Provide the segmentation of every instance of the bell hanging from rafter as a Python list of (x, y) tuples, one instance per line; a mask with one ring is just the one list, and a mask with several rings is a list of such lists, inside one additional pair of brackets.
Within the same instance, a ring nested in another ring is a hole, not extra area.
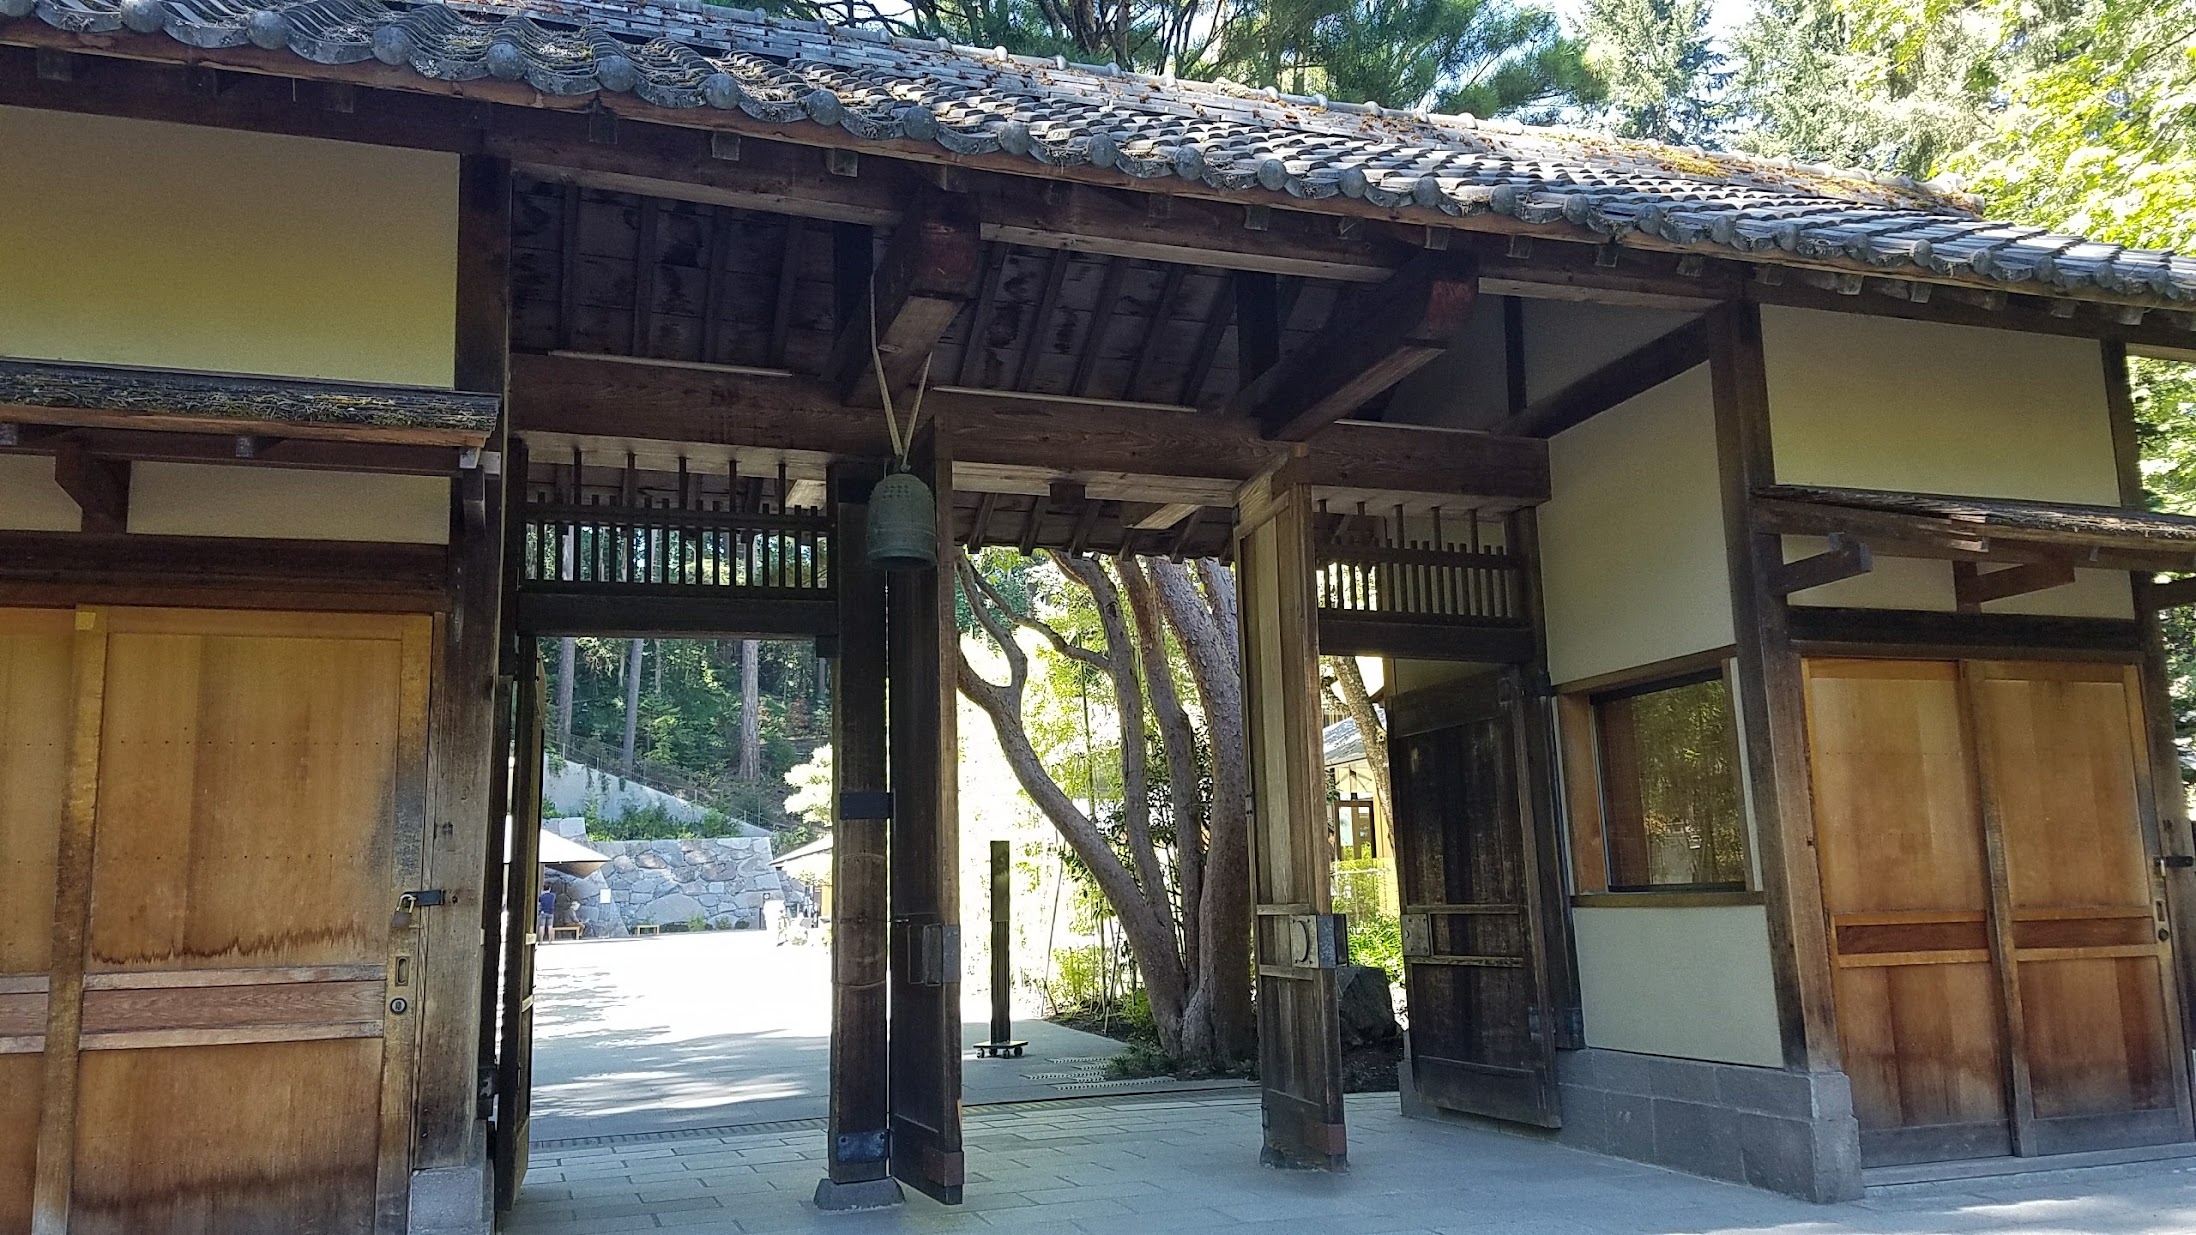
[(885, 570), (931, 570), (937, 566), (936, 507), (931, 489), (919, 478), (906, 472), (893, 472), (876, 484), (871, 492), (866, 521), (868, 562)]

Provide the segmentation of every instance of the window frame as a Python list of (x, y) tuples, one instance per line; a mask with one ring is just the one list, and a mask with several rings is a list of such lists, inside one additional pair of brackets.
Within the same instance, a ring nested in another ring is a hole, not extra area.
[[(1762, 899), (1755, 857), (1746, 763), (1740, 723), (1735, 661), (1729, 648), (1568, 685), (1556, 693), (1562, 786), (1573, 905), (1760, 904)], [(1726, 687), (1729, 738), (1740, 813), (1738, 865), (1742, 878), (1739, 882), (1633, 885), (1614, 883), (1614, 848), (1609, 837), (1611, 787), (1604, 763), (1603, 707), (1610, 703), (1719, 679)]]

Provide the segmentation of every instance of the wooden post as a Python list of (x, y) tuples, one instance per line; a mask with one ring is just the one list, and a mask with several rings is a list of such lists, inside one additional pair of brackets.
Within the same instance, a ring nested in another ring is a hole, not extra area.
[(867, 496), (882, 470), (843, 465), (833, 468), (830, 485), (835, 517), (832, 563), (840, 619), (833, 679), (832, 1017), (826, 1178), (819, 1182), (814, 1202), (822, 1209), (867, 1208), (900, 1200), (899, 1186), (889, 1176), (887, 1148), (888, 930), (886, 827), (892, 804), (887, 789), (885, 577), (866, 558)]
[[(2159, 586), (2150, 574), (2138, 572), (2131, 574), (2131, 592), (2142, 650), (2138, 670), (2142, 710), (2149, 748), (2151, 799), (2143, 812), (2148, 852), (2159, 856), (2196, 854), (2196, 836), (2192, 836), (2187, 787), (2183, 780), (2160, 609)], [(2139, 510), (2148, 506), (2141, 479), (2139, 443), (2130, 388), (2125, 344), (2117, 342), (2102, 343), (2104, 379), (2122, 506)], [(2166, 902), (2180, 996), (2175, 1011), (2182, 1021), (2184, 1042), (2196, 1015), (2196, 867), (2160, 868), (2158, 876)]]
[(1528, 505), (1511, 514), (1505, 522), (1505, 548), (1519, 563), (1519, 604), (1533, 634), (1532, 660), (1525, 668), (1526, 695), (1518, 716), (1525, 753), (1520, 804), (1527, 812), (1541, 912), (1533, 927), (1543, 935), (1539, 953), (1547, 975), (1543, 997), (1553, 1016), (1551, 1035), (1556, 1049), (1584, 1048), (1582, 1001), (1563, 870), (1562, 815), (1556, 781), (1556, 755), (1552, 688), (1547, 667), (1545, 626), (1538, 553), (1537, 511)]
[(1276, 475), (1248, 484), (1238, 498), (1237, 545), (1245, 716), (1251, 778), (1250, 847), (1264, 1138), (1262, 1160), (1273, 1166), (1344, 1170), (1347, 1164), (1335, 971), (1343, 946), (1340, 923), (1331, 915), (1330, 865), (1318, 695), (1318, 651), (1309, 489)]
[(990, 846), (991, 870), (991, 1043), (1007, 1044), (1012, 1031), (1011, 1000), (1011, 873), (1010, 842), (996, 839)]
[(1750, 799), (1757, 832), (1783, 1053), (1787, 1069), (1830, 1072), (1840, 1068), (1840, 1049), (1832, 1001), (1832, 982), (1815, 840), (1800, 659), (1789, 638), (1789, 608), (1773, 586), (1783, 567), (1782, 537), (1752, 529), (1752, 491), (1774, 482), (1775, 472), (1759, 306), (1735, 303), (1716, 310), (1709, 319), (1713, 400), (1738, 667), (1739, 700)]
[(954, 669), (958, 656), (951, 493), (952, 457), (948, 422), (934, 418), (918, 434), (908, 457), (909, 470), (930, 486), (935, 502), (938, 559), (935, 569), (894, 572), (889, 582), (890, 768), (893, 798), (890, 874), (891, 915), (890, 1150), (893, 1176), (946, 1204), (960, 1203), (965, 1171), (961, 1129), (960, 960), (958, 912), (957, 689)]
[[(452, 610), (441, 631), (430, 716), (430, 809), (424, 877), (426, 886), (446, 892), (443, 906), (421, 910), (420, 1060), (414, 1170), (471, 1166), (482, 1161), (478, 1058), (483, 936), (477, 911), (485, 892), (485, 852), (491, 834), (500, 834), (490, 810), (494, 752), (492, 710), (499, 670), (505, 477), (489, 475), (486, 457), (454, 493), (449, 552)], [(467, 156), (461, 159), (455, 378), (461, 389), (503, 394), (507, 377), (510, 168), (504, 160)], [(508, 415), (492, 442), (500, 464), (508, 435)]]

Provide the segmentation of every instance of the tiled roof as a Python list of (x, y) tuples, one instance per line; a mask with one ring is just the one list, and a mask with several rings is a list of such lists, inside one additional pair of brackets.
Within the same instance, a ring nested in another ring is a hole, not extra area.
[(1796, 257), (1882, 276), (1974, 280), (2032, 294), (2196, 304), (2196, 259), (1981, 219), (1972, 202), (1939, 185), (1464, 117), (1431, 115), (1076, 65), (712, 6), (559, 0), (524, 3), (395, 4), (374, 0), (0, 0), (0, 24), (33, 16), (64, 31), (159, 33), (200, 49), (254, 45), (334, 66), (376, 59), (448, 83), (496, 77), (560, 97), (627, 91), (658, 107), (735, 109), (768, 123), (836, 125), (865, 140), (932, 142), (958, 155), (1006, 154), (1048, 166), (1107, 168), (1127, 180), (1187, 179), (1244, 197), (1355, 198), (1382, 210), (1414, 207), (1458, 217), (1490, 212), (1528, 223), (1569, 224), (1600, 239)]

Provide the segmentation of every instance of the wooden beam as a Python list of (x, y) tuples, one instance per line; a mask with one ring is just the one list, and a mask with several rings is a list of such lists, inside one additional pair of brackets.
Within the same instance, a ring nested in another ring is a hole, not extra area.
[(1130, 521), (1128, 526), (1134, 530), (1151, 531), (1162, 530), (1173, 527), (1199, 509), (1198, 505), (1190, 503), (1171, 503), (1162, 505), (1155, 510)]
[(79, 507), (81, 514), (81, 531), (119, 533), (127, 530), (131, 466), (125, 461), (94, 457), (74, 443), (63, 443), (54, 455), (54, 478), (56, 483)]
[[(1815, 846), (1801, 663), (1788, 630), (1792, 610), (1771, 585), (1784, 568), (1782, 539), (1754, 528), (1749, 516), (1754, 490), (1776, 479), (1759, 311), (1751, 305), (1719, 310), (1708, 326), (1720, 486), (1738, 665), (1738, 700), (1746, 749), (1747, 786), (1756, 822), (1780, 1034), (1786, 1068), (1811, 1072), (1837, 1069), (1842, 1056), (1832, 1004), (1830, 957)], [(1849, 1183), (1858, 1196), (1857, 1169)]]
[(942, 335), (977, 292), (983, 264), (974, 204), (964, 196), (931, 191), (922, 194), (894, 231), (850, 317), (841, 318), (825, 372), (843, 400), (865, 406), (880, 406), (872, 345), (881, 356), (896, 408), (905, 409), (904, 392), (911, 391)]
[(1803, 591), (1867, 573), (1873, 569), (1872, 553), (1867, 546), (1841, 533), (1830, 535), (1830, 547), (1824, 551), (1796, 561), (1786, 562), (1770, 583), (1770, 591), (1778, 597), (1788, 597), (1795, 592)]
[(2148, 587), (2149, 607), (2153, 612), (2196, 604), (2196, 575), (2163, 582), (2151, 582)]
[(1523, 436), (1551, 437), (1670, 380), (1708, 361), (1708, 321), (1700, 317), (1606, 364), (1554, 394), (1530, 403), (1523, 412), (1504, 423), (1498, 431)]
[(1469, 263), (1460, 264), (1430, 253), (1417, 259), (1378, 288), (1365, 291), (1357, 305), (1345, 298), (1331, 323), (1280, 363), (1246, 384), (1231, 404), (1231, 410), (1260, 419), (1270, 438), (1298, 442), (1349, 414), (1443, 352), (1470, 313), (1476, 294), (1476, 277)]
[[(517, 430), (626, 440), (651, 440), (852, 458), (880, 458), (890, 450), (879, 414), (844, 406), (833, 392), (813, 379), (749, 376), (597, 359), (519, 354), (513, 357), (512, 410)], [(1238, 483), (1267, 472), (1290, 448), (1265, 439), (1255, 423), (1241, 417), (1115, 407), (1101, 418), (1057, 401), (932, 392), (925, 411), (949, 412), (957, 419), (957, 463), (1028, 469), (1033, 476), (1119, 475), (1206, 479)], [(1417, 427), (1343, 421), (1313, 437), (1304, 475), (1314, 486), (1535, 501), (1548, 497), (1546, 444), (1535, 440)]]
[(420, 475), (455, 475), (461, 467), (461, 448), (446, 446), (417, 446), (286, 438), (254, 438), (250, 455), (239, 454), (236, 435), (123, 429), (95, 429), (64, 426), (22, 425), (14, 445), (0, 445), (0, 453), (50, 455), (69, 443), (98, 459), (195, 463)]
[(1939, 656), (1948, 659), (1998, 655), (2013, 658), (2089, 653), (2126, 661), (2140, 655), (2141, 638), (2137, 623), (2126, 619), (2084, 618), (2002, 613), (1977, 613), (1807, 606), (1792, 606), (1790, 624), (1791, 640), (1812, 654), (1880, 654), (1885, 648), (1897, 646), (1903, 655)]
[(500, 390), (475, 392), (295, 379), (245, 377), (165, 369), (0, 359), (0, 422), (138, 428), (431, 445), (481, 446), (496, 424), (501, 405)]
[[(85, 595), (88, 603), (133, 604), (191, 603), (235, 607), (327, 607), (314, 602), (324, 597), (363, 610), (431, 610), (444, 605), (444, 546), (105, 533), (23, 532), (0, 532), (0, 594), (11, 604), (34, 604), (39, 596)], [(275, 601), (271, 606), (252, 599), (254, 595)]]
[(1279, 364), (1284, 325), (1280, 304), (1279, 281), (1273, 274), (1266, 272), (1242, 272), (1232, 280), (1239, 386), (1246, 387)]
[(1984, 603), (2071, 584), (2075, 579), (2075, 568), (2070, 562), (2058, 561), (2027, 562), (1985, 573), (1974, 561), (1959, 561), (1952, 564), (1957, 606), (1964, 612), (1975, 612)]

